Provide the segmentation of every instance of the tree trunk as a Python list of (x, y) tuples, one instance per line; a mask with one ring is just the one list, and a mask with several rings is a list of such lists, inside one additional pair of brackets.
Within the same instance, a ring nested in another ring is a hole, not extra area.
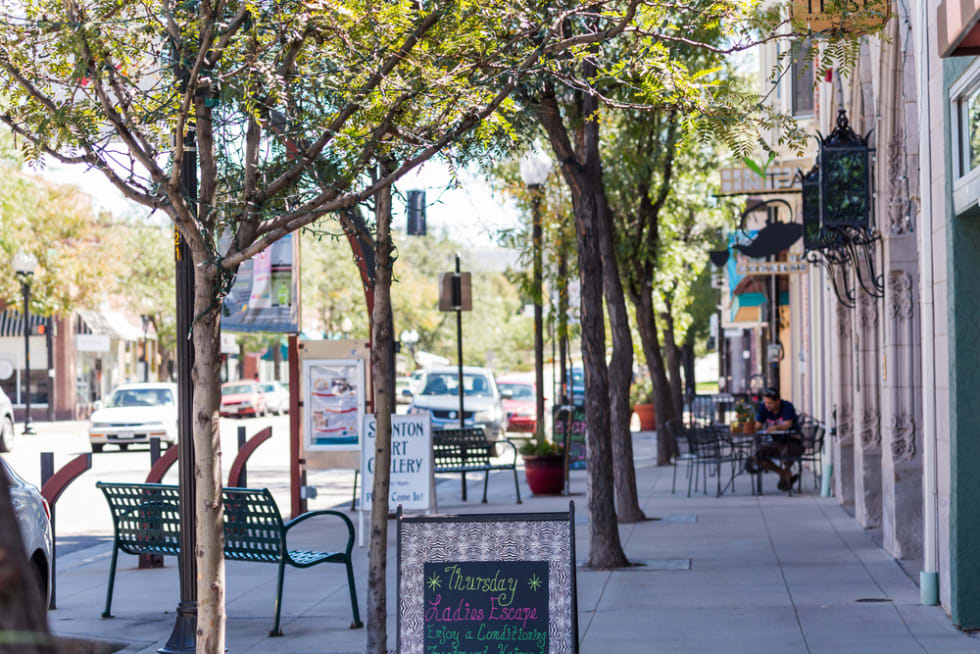
[[(374, 298), (372, 318), (372, 377), (374, 385), (374, 405), (376, 417), (375, 462), (370, 526), (369, 573), (367, 596), (367, 654), (384, 654), (387, 650), (386, 571), (387, 553), (387, 536), (391, 455), (391, 415), (394, 409), (394, 391), (392, 383), (393, 330), (390, 292), (392, 279), (391, 260), (392, 244), (390, 238), (391, 210), (391, 188), (386, 186), (376, 197), (376, 256)], [(385, 166), (383, 176), (389, 171)]]
[(0, 651), (22, 654), (55, 654), (56, 650), (54, 640), (48, 630), (44, 604), (30, 564), (27, 558), (9, 491), (9, 483), (4, 468), (0, 465), (0, 635), (4, 644)]
[[(581, 294), (581, 334), (583, 365), (585, 373), (585, 399), (587, 430), (587, 454), (590, 545), (588, 566), (599, 568), (625, 567), (628, 563), (619, 536), (614, 497), (612, 455), (610, 439), (609, 385), (605, 354), (605, 331), (603, 305), (603, 262), (598, 240), (604, 227), (596, 203), (597, 182), (600, 178), (597, 124), (591, 120), (584, 129), (582, 163), (574, 152), (555, 97), (549, 88), (538, 108), (538, 118), (547, 133), (572, 197), (575, 219)], [(595, 99), (585, 96), (581, 115), (593, 116), (595, 108)]]
[(669, 387), (664, 360), (661, 352), (652, 297), (650, 289), (646, 286), (641, 294), (636, 294), (631, 291), (631, 299), (635, 306), (637, 323), (643, 349), (653, 385), (657, 435), (657, 466), (669, 465), (677, 447), (666, 428), (667, 421), (673, 418)]
[(638, 522), (646, 518), (639, 504), (637, 491), (630, 424), (632, 413), (629, 396), (632, 379), (633, 347), (625, 298), (613, 244), (613, 224), (602, 180), (600, 167), (596, 205), (598, 213), (598, 222), (602, 227), (599, 233), (599, 243), (603, 261), (602, 269), (604, 293), (611, 331), (613, 346), (612, 356), (608, 366), (609, 384), (610, 423), (614, 476), (614, 486), (618, 520), (627, 523)]
[(664, 314), (664, 349), (670, 382), (670, 396), (673, 416), (679, 420), (683, 420), (683, 382), (681, 376), (681, 354), (675, 339), (674, 320), (672, 312), (672, 303), (668, 297), (667, 304), (667, 310)]
[(696, 393), (695, 364), (695, 359), (694, 344), (689, 341), (684, 343), (681, 347), (682, 368), (684, 373), (685, 385), (685, 394), (688, 398), (692, 398)]
[(192, 414), (195, 462), (196, 498), (195, 504), (197, 577), (197, 654), (225, 654), (225, 581), (221, 449), (219, 422), (220, 390), (220, 311), (212, 296), (216, 273), (213, 265), (200, 265), (207, 255), (193, 252), (196, 265), (194, 284), (194, 314), (196, 318), (193, 328), (194, 364), (192, 370), (194, 394)]
[(170, 382), (172, 379), (169, 370), (169, 365), (172, 358), (172, 354), (171, 350), (160, 348), (160, 365), (158, 371), (158, 381), (165, 381)]

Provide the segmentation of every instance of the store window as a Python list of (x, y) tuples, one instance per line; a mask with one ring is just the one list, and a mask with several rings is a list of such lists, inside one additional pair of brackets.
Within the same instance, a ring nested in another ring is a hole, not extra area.
[(812, 42), (809, 39), (793, 43), (791, 47), (791, 54), (792, 58), (790, 71), (792, 88), (791, 98), (792, 106), (792, 115), (797, 116), (808, 116), (814, 114), (814, 76)]
[(961, 178), (980, 166), (980, 84), (961, 94), (954, 99), (954, 121), (958, 133), (956, 153), (957, 165), (957, 176)]
[[(0, 387), (14, 406), (23, 406), (26, 399), (23, 382), (25, 370), (16, 370), (13, 375), (0, 381)], [(30, 398), (32, 406), (46, 406), (48, 401), (48, 375), (46, 370), (32, 370), (30, 377)]]

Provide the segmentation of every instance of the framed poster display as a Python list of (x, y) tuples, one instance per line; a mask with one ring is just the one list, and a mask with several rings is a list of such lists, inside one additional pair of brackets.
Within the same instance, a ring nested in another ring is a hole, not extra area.
[(403, 654), (448, 654), (454, 652), (529, 652), (535, 654), (578, 654), (577, 602), (574, 536), (574, 504), (570, 501), (568, 513), (485, 514), (429, 516), (399, 516), (397, 540), (398, 590), (398, 651)]
[(360, 446), (360, 436), (365, 408), (365, 389), (364, 361), (360, 359), (304, 359), (302, 365), (304, 400), (304, 447), (306, 451), (358, 450)]

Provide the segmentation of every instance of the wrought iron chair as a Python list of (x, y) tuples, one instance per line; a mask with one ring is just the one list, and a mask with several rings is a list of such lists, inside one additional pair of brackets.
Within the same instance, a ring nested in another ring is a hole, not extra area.
[(680, 420), (672, 419), (667, 421), (666, 428), (668, 432), (674, 440), (677, 445), (678, 453), (673, 460), (672, 486), (671, 493), (675, 493), (676, 485), (677, 465), (682, 462), (686, 463), (686, 476), (690, 481), (691, 473), (691, 469), (698, 459), (696, 447), (692, 448), (691, 443), (688, 437), (688, 431)]

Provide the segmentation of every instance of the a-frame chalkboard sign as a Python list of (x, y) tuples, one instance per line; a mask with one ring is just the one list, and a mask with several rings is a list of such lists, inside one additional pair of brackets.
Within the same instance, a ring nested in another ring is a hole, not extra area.
[(397, 551), (398, 571), (398, 653), (403, 654), (483, 653), (490, 654), (578, 654), (578, 638), (574, 522), (574, 504), (569, 501), (569, 512), (540, 513), (404, 516), (399, 510)]

